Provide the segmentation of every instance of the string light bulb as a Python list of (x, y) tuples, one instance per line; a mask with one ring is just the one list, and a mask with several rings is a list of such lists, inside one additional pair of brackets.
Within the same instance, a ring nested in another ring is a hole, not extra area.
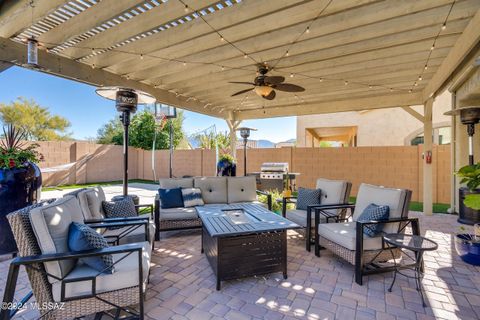
[(442, 28), (441, 26), (441, 30), (445, 30), (446, 28), (446, 23), (443, 23)]
[(189, 13), (190, 10), (187, 4), (185, 4), (185, 8), (184, 9), (185, 13)]
[(418, 77), (418, 81), (421, 81), (423, 79), (421, 75)]
[(345, 80), (344, 85), (348, 85), (348, 81), (346, 81)]
[(427, 64), (424, 66), (424, 70), (427, 70), (428, 69), (428, 65)]
[(95, 69), (95, 64), (92, 64), (91, 67), (93, 69)]
[(307, 34), (310, 33), (310, 28), (309, 25), (306, 29), (306, 31), (305, 31)]
[(140, 54), (140, 59), (143, 60), (144, 58), (143, 54)]
[(372, 89), (374, 87), (371, 85), (369, 85), (369, 89)]
[(294, 74), (292, 73), (290, 73), (290, 77), (293, 78), (294, 76)]
[(289, 51), (287, 50), (285, 55), (288, 56), (289, 56)]
[(221, 66), (221, 70), (224, 71), (225, 69), (225, 67), (223, 66)]
[(184, 66), (188, 65), (187, 64), (184, 60), (183, 65)]
[(430, 49), (430, 50), (434, 50), (435, 48), (435, 44), (432, 44), (431, 48)]
[(320, 77), (319, 82), (323, 82), (323, 80), (325, 79), (321, 78)]
[(245, 53), (244, 56), (245, 59), (249, 56)]
[(222, 36), (221, 35), (220, 39), (222, 42), (225, 41), (224, 37)]

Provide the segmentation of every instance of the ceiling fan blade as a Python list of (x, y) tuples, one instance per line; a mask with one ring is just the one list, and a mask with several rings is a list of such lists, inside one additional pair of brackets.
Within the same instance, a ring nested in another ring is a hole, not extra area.
[(246, 82), (229, 82), (227, 83), (238, 84), (243, 84), (252, 85), (256, 85), (254, 83)]
[(273, 87), (276, 89), (281, 91), (290, 92), (301, 92), (305, 91), (305, 88), (302, 87), (297, 85), (287, 83), (283, 83), (281, 84), (277, 84)]
[(248, 88), (250, 89), (245, 89), (237, 92), (231, 95), (232, 97), (235, 96), (246, 93), (247, 92), (252, 91), (252, 88)]
[(268, 76), (264, 78), (265, 83), (272, 84), (279, 84), (285, 81), (285, 77), (281, 76)]
[(269, 100), (273, 100), (275, 98), (276, 94), (274, 90), (272, 90), (270, 94), (266, 96), (261, 96), (265, 99)]

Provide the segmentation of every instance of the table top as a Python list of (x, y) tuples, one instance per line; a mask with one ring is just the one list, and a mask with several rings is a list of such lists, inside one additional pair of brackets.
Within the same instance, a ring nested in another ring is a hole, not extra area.
[(257, 204), (240, 204), (220, 205), (213, 205), (197, 206), (196, 209), (204, 227), (206, 228), (211, 237), (223, 237), (275, 231), (283, 231), (289, 229), (301, 228), (300, 226), (268, 210), (262, 206)]
[(413, 251), (430, 251), (438, 249), (438, 244), (435, 242), (422, 236), (405, 234), (385, 234), (383, 237), (384, 241), (391, 245), (401, 248), (404, 248)]

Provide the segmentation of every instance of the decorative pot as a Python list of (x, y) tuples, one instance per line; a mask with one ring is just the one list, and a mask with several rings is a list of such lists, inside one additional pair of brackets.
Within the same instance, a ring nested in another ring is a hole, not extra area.
[(480, 189), (477, 189), (471, 192), (468, 188), (462, 187), (459, 190), (459, 215), (458, 222), (464, 224), (472, 225), (476, 223), (480, 223), (480, 210), (475, 210), (464, 205), (464, 200), (466, 195), (473, 194), (480, 194)]
[(455, 248), (458, 254), (463, 261), (469, 264), (480, 266), (480, 242), (472, 242), (473, 235), (465, 234), (458, 234), (455, 238)]
[(0, 255), (5, 254), (12, 253), (17, 251), (16, 245), (8, 222), (6, 218), (7, 214), (35, 203), (40, 199), (42, 180), (40, 169), (34, 163), (29, 163), (26, 167), (22, 168), (8, 169), (0, 169)]
[(229, 161), (222, 160), (217, 163), (217, 176), (236, 176), (236, 164), (234, 163), (229, 162)]

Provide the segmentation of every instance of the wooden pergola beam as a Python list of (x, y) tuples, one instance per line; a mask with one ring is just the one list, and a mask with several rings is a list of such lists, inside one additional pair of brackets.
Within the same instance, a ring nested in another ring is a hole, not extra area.
[(471, 20), (457, 41), (454, 47), (452, 48), (447, 56), (434, 76), (423, 91), (423, 100), (426, 101), (430, 98), (435, 96), (444, 86), (454, 72), (464, 60), (467, 55), (477, 46), (479, 45), (480, 39), (480, 11), (478, 11)]
[(266, 108), (261, 107), (245, 111), (234, 112), (234, 119), (239, 120), (288, 116), (316, 114), (330, 113), (348, 111), (357, 111), (370, 109), (389, 108), (422, 104), (422, 95), (420, 91), (416, 93), (392, 94), (380, 96), (373, 96), (364, 98), (348, 99), (335, 101), (306, 103), (301, 104), (299, 103), (278, 107), (273, 106)]
[[(140, 90), (152, 94), (159, 102), (185, 109), (217, 117), (228, 117), (228, 113), (217, 112), (209, 108), (204, 108), (205, 103), (174, 94), (165, 90), (156, 88), (138, 81), (127, 79), (119, 75), (115, 74), (99, 69), (93, 69), (87, 65), (72, 60), (47, 53), (40, 49), (37, 56), (42, 69), (38, 70), (42, 72), (77, 81), (96, 86), (123, 86)], [(0, 38), (0, 61), (10, 62), (19, 66), (25, 66), (27, 61), (27, 51), (26, 46), (15, 42), (8, 39)]]
[(405, 106), (401, 108), (418, 120), (423, 123), (425, 122), (425, 117), (421, 114), (414, 110), (412, 107), (408, 106)]

